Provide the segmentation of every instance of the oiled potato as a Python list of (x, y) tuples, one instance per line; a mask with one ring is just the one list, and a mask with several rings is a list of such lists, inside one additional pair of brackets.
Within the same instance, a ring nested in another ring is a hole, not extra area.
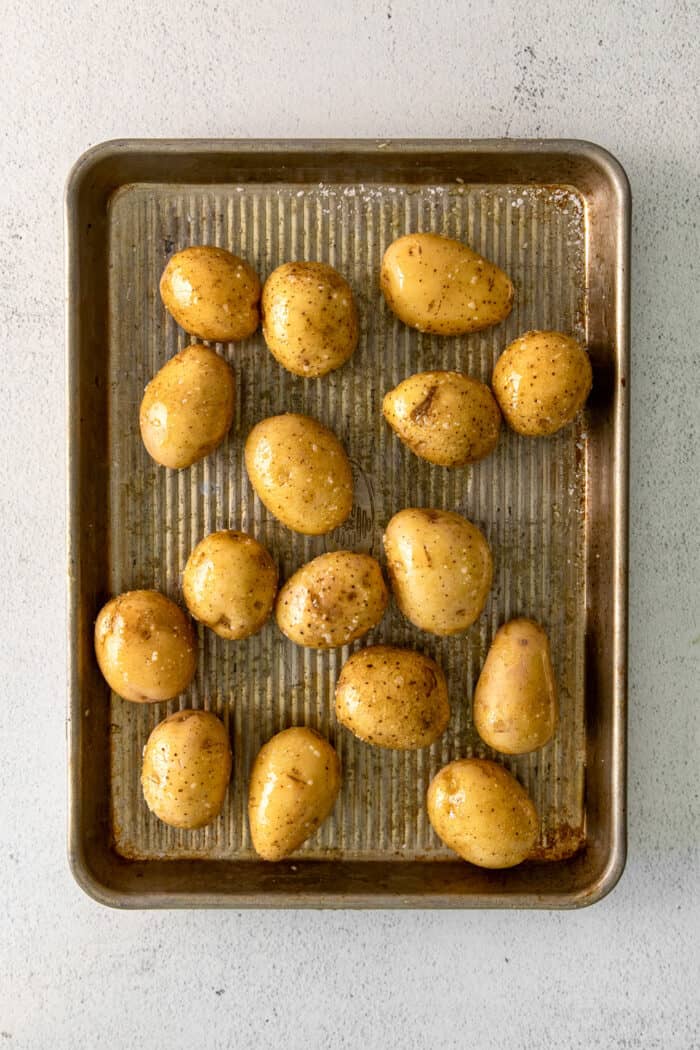
[(187, 562), (183, 577), (183, 594), (190, 613), (220, 636), (227, 639), (242, 639), (259, 632), (271, 613), (277, 588), (277, 568), (269, 552), (251, 536), (239, 531), (224, 530), (207, 535), (194, 549)]
[(362, 636), (379, 623), (388, 604), (388, 593), (378, 561), (368, 555), (345, 551), (322, 554), (300, 568), (281, 588), (276, 602), (276, 619), (280, 630), (296, 644), (319, 649), (340, 647)]
[(488, 386), (463, 373), (451, 371), (431, 371), (410, 376), (385, 395), (383, 403), (384, 417), (403, 442), (420, 457), (440, 466), (457, 466), (472, 463), (490, 455), (498, 441), (502, 415)]
[(187, 467), (211, 453), (225, 437), (231, 425), (234, 409), (235, 385), (233, 373), (224, 359), (204, 345), (194, 344), (181, 351), (164, 365), (146, 387), (140, 410), (140, 430), (145, 447), (154, 460), (164, 466), (175, 469)]
[(291, 530), (310, 535), (319, 535), (330, 531), (345, 521), (351, 512), (353, 497), (352, 470), (345, 450), (332, 431), (310, 417), (289, 413), (266, 419), (256, 425), (250, 433), (245, 444), (245, 463), (249, 478), (258, 496), (268, 510)]
[(337, 719), (363, 741), (382, 747), (396, 749), (416, 749), (430, 746), (444, 732), (450, 717), (446, 680), (443, 671), (435, 661), (419, 652), (388, 646), (372, 646), (354, 653), (343, 666), (335, 691), (335, 708)]
[(157, 725), (151, 733), (144, 750), (141, 781), (144, 798), (150, 810), (163, 822), (176, 828), (195, 829), (210, 823), (217, 817), (222, 809), (231, 772), (232, 758), (230, 745), (226, 729), (220, 719), (210, 712), (194, 710), (182, 710), (171, 715)]
[(393, 591), (400, 610), (417, 627), (438, 635), (453, 635), (465, 631), (481, 615), (491, 586), (493, 570), (491, 551), (485, 537), (477, 527), (459, 514), (440, 510), (409, 508), (398, 512), (388, 523), (384, 537), (384, 544)]
[(320, 377), (338, 368), (348, 360), (357, 346), (359, 332), (357, 311), (351, 288), (345, 279), (331, 266), (320, 262), (289, 262), (275, 269), (265, 282), (261, 301), (264, 337), (270, 351), (283, 367), (299, 376)]
[(313, 834), (332, 811), (341, 784), (339, 759), (335, 750), (322, 736), (309, 728), (295, 727), (279, 732), (263, 746), (256, 759), (251, 774), (248, 805), (250, 830), (255, 851), (266, 860), (277, 861), (291, 853)]
[(526, 858), (536, 843), (538, 831), (538, 820), (535, 806), (526, 791), (512, 775), (494, 762), (480, 759), (465, 759), (452, 762), (439, 771), (430, 784), (427, 799), (428, 816), (436, 833), (446, 845), (472, 864), (491, 869), (507, 868), (518, 864)]
[(498, 630), (490, 648), (476, 687), (473, 706), (475, 726), (481, 737), (490, 747), (507, 754), (522, 754), (541, 748), (550, 740), (555, 731), (558, 712), (557, 691), (547, 634), (540, 625), (529, 619), (521, 618), (509, 621)]
[(592, 371), (589, 356), (583, 347), (573, 338), (560, 332), (548, 331), (530, 331), (513, 341), (503, 352), (496, 363), (492, 378), (493, 390), (504, 416), (512, 429), (525, 436), (544, 436), (553, 434), (571, 422), (584, 405), (592, 386)]
[(258, 327), (261, 286), (258, 276), (247, 262), (224, 249), (211, 246), (192, 246), (174, 254), (167, 264), (160, 280), (160, 292), (163, 304), (179, 325), (192, 335), (202, 339), (221, 342), (237, 341), (252, 335)]
[(124, 699), (136, 702), (155, 702), (172, 699), (186, 689), (194, 677), (197, 661), (196, 640), (191, 622), (179, 606), (157, 591), (137, 590), (124, 593), (110, 600), (101, 610), (95, 624), (95, 649), (99, 666), (111, 689)]
[(380, 286), (390, 308), (404, 323), (423, 332), (450, 335), (474, 332), (499, 323), (510, 314), (513, 300), (513, 284), (504, 272), (463, 243), (443, 236), (427, 233), (405, 235), (393, 242), (385, 252), (380, 273)]

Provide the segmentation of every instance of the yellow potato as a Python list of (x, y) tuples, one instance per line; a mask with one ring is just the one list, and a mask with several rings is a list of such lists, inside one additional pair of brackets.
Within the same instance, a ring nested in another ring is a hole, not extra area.
[(351, 288), (345, 279), (331, 266), (318, 262), (290, 262), (275, 269), (264, 285), (261, 302), (264, 338), (270, 351), (282, 366), (298, 376), (320, 377), (342, 366), (356, 349), (359, 333), (357, 311)]
[(175, 469), (187, 467), (209, 454), (221, 443), (230, 428), (234, 410), (235, 384), (233, 373), (224, 359), (203, 344), (193, 344), (177, 354), (163, 366), (146, 387), (140, 410), (140, 430), (145, 447), (154, 460), (164, 466)]
[(160, 279), (160, 292), (163, 304), (179, 325), (192, 335), (202, 339), (221, 342), (238, 341), (255, 333), (259, 323), (258, 305), (261, 291), (259, 278), (247, 262), (224, 249), (211, 246), (193, 246), (176, 253), (170, 258)]
[(492, 387), (503, 414), (512, 429), (525, 436), (545, 436), (553, 434), (571, 422), (583, 407), (592, 387), (592, 371), (589, 356), (583, 347), (573, 338), (560, 332), (548, 331), (530, 331), (513, 341), (500, 356), (493, 371)]
[(389, 573), (395, 598), (402, 613), (417, 627), (438, 635), (453, 635), (465, 631), (481, 615), (491, 586), (493, 569), (491, 552), (486, 539), (478, 528), (459, 514), (440, 510), (410, 508), (402, 510), (393, 516), (386, 528), (384, 543)]
[(341, 647), (362, 636), (379, 623), (388, 605), (388, 593), (378, 562), (369, 555), (343, 551), (322, 554), (300, 568), (282, 587), (277, 598), (276, 611), (277, 624), (282, 632), (296, 644), (319, 649)]
[(396, 749), (417, 749), (429, 746), (442, 735), (448, 723), (450, 715), (446, 681), (443, 671), (435, 661), (419, 652), (388, 646), (373, 646), (355, 652), (343, 666), (335, 691), (335, 710), (337, 719), (363, 741), (382, 747)]
[(427, 797), (428, 816), (435, 831), (442, 841), (465, 860), (484, 868), (498, 869), (511, 867), (520, 863), (529, 855), (536, 842), (538, 834), (538, 819), (535, 807), (527, 792), (511, 774), (494, 762), (480, 759), (464, 759), (452, 762), (439, 771), (430, 784)]
[(242, 532), (224, 530), (207, 535), (194, 549), (187, 562), (183, 577), (183, 595), (190, 613), (221, 637), (228, 639), (243, 639), (256, 633), (261, 629), (271, 613), (277, 588), (277, 568), (269, 552), (252, 537)]
[(344, 449), (332, 431), (310, 417), (289, 413), (265, 419), (256, 425), (250, 433), (245, 444), (245, 464), (251, 484), (265, 507), (288, 528), (309, 535), (319, 535), (330, 531), (346, 520), (352, 510), (353, 492), (352, 470)]
[(473, 706), (475, 727), (484, 741), (491, 747), (506, 754), (523, 754), (543, 747), (552, 737), (556, 728), (558, 709), (556, 684), (547, 633), (533, 620), (521, 618), (509, 621), (499, 629), (490, 648), (476, 687)]
[(501, 416), (497, 403), (487, 386), (463, 373), (450, 371), (431, 371), (410, 376), (385, 395), (383, 403), (384, 417), (403, 442), (417, 455), (435, 464), (443, 466), (457, 466), (472, 463), (489, 455), (494, 449), (498, 441), (501, 422)]
[(174, 713), (158, 724), (150, 734), (144, 752), (141, 781), (144, 798), (150, 810), (163, 822), (176, 828), (195, 829), (211, 823), (221, 813), (231, 772), (232, 758), (228, 734), (221, 720), (208, 711), (184, 710)]
[(404, 323), (423, 332), (450, 335), (474, 332), (496, 324), (506, 318), (511, 311), (513, 299), (513, 284), (504, 272), (461, 242), (435, 234), (419, 233), (400, 237), (389, 246), (383, 258), (380, 275), (380, 286), (390, 308)]
[(101, 610), (95, 624), (95, 649), (99, 666), (111, 689), (124, 699), (136, 702), (157, 702), (174, 698), (188, 687), (194, 676), (197, 662), (196, 640), (192, 624), (180, 607), (159, 592), (150, 590), (137, 590), (124, 593), (110, 600)]
[(339, 759), (335, 750), (322, 736), (309, 728), (295, 727), (278, 733), (262, 747), (255, 761), (250, 778), (248, 809), (251, 834), (255, 851), (266, 860), (277, 861), (294, 851), (315, 832), (332, 811), (341, 784)]

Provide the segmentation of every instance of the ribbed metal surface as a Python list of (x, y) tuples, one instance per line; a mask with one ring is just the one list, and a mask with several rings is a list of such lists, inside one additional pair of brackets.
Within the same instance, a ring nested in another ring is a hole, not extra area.
[[(494, 456), (468, 469), (444, 470), (419, 460), (402, 447), (381, 419), (382, 394), (406, 376), (428, 368), (459, 368), (488, 382), (495, 359), (508, 341), (529, 328), (558, 328), (584, 338), (584, 212), (579, 197), (564, 188), (283, 185), (196, 187), (132, 185), (118, 193), (110, 208), (110, 306), (111, 592), (152, 586), (180, 600), (180, 575), (192, 546), (213, 529), (229, 527), (250, 531), (274, 553), (283, 578), (318, 553), (343, 547), (381, 554), (381, 533), (392, 513), (408, 505), (456, 509), (484, 528), (492, 546), (497, 571), (485, 615), (463, 638), (438, 639), (414, 629), (392, 606), (377, 631), (351, 648), (378, 641), (420, 648), (439, 661), (448, 675), (453, 716), (448, 731), (428, 752), (400, 753), (366, 747), (335, 723), (332, 700), (335, 681), (349, 650), (322, 653), (296, 648), (270, 624), (254, 639), (235, 644), (200, 629), (200, 662), (193, 688), (176, 703), (140, 706), (112, 697), (112, 811), (116, 848), (127, 857), (252, 857), (246, 814), (246, 782), (256, 751), (274, 732), (291, 724), (308, 724), (328, 736), (341, 753), (344, 784), (334, 815), (302, 850), (307, 857), (405, 858), (449, 856), (430, 829), (423, 803), (429, 780), (441, 765), (455, 757), (490, 754), (472, 730), (470, 696), (496, 627), (516, 614), (541, 620), (550, 633), (560, 694), (561, 722), (555, 741), (535, 755), (505, 761), (532, 793), (542, 820), (541, 854), (555, 859), (575, 851), (583, 834), (584, 717), (583, 630), (586, 598), (583, 531), (585, 431), (571, 429), (546, 441), (530, 441), (505, 430)], [(231, 362), (237, 378), (236, 419), (227, 441), (205, 461), (178, 473), (152, 463), (139, 440), (138, 408), (146, 382), (188, 339), (161, 307), (158, 279), (169, 253), (193, 243), (219, 244), (247, 257), (263, 278), (279, 263), (294, 259), (322, 259), (338, 267), (355, 288), (363, 324), (359, 349), (344, 369), (320, 380), (301, 380), (283, 371), (267, 351), (260, 333), (243, 344), (216, 347)], [(429, 338), (405, 327), (388, 311), (377, 289), (382, 252), (394, 237), (411, 230), (434, 231), (461, 238), (506, 269), (516, 284), (515, 308), (505, 324), (467, 338)], [(285, 410), (309, 413), (333, 428), (345, 443), (356, 471), (356, 501), (351, 521), (325, 538), (302, 537), (289, 532), (266, 513), (246, 480), (242, 444), (255, 421)], [(152, 728), (168, 713), (187, 705), (214, 710), (230, 728), (235, 753), (232, 783), (223, 814), (215, 824), (196, 833), (171, 830), (150, 815), (139, 791), (142, 749)]]

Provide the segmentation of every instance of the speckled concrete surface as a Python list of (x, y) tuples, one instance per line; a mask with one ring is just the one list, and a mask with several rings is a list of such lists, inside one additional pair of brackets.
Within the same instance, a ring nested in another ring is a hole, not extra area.
[[(694, 2), (462, 3), (267, 3), (246, 6), (212, 2), (86, 3), (4, 2), (0, 46), (4, 74), (0, 118), (0, 306), (3, 369), (0, 396), (2, 493), (1, 559), (4, 566), (0, 724), (0, 1048), (37, 1048), (322, 1047), (665, 1048), (698, 1048), (698, 737), (700, 629), (700, 465), (698, 423), (699, 238), (698, 7)], [(61, 202), (65, 173), (88, 145), (116, 136), (503, 136), (591, 138), (614, 151), (628, 170), (634, 191), (630, 820), (630, 857), (622, 883), (606, 901), (581, 913), (113, 913), (89, 901), (73, 883), (65, 862), (63, 270)]]

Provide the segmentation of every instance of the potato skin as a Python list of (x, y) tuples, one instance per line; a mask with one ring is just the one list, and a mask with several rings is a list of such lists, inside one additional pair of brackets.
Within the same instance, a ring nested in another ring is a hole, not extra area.
[(291, 853), (313, 834), (332, 811), (341, 785), (340, 763), (335, 749), (315, 731), (304, 727), (294, 727), (276, 734), (263, 746), (255, 760), (250, 778), (248, 808), (250, 829), (255, 850), (264, 860), (277, 861)]
[(483, 533), (472, 523), (457, 513), (431, 509), (407, 508), (395, 514), (387, 525), (384, 541), (388, 569), (394, 595), (402, 614), (420, 629), (442, 636), (458, 634), (470, 627), (482, 612), (492, 583), (493, 567), (491, 552)]
[(535, 845), (538, 834), (538, 817), (534, 804), (525, 790), (511, 774), (496, 763), (482, 759), (462, 759), (450, 763), (438, 772), (430, 784), (427, 797), (428, 816), (434, 829), (443, 842), (467, 861), (483, 868), (500, 869), (514, 866), (525, 860)]
[(151, 590), (137, 590), (123, 593), (107, 602), (98, 615), (95, 626), (95, 650), (100, 669), (112, 690), (126, 700), (142, 703), (169, 700), (183, 692), (189, 685), (195, 673), (197, 662), (196, 640), (192, 624), (181, 608), (161, 593)]
[(183, 596), (191, 615), (223, 638), (231, 640), (244, 639), (260, 631), (271, 613), (277, 589), (278, 574), (276, 566), (268, 550), (252, 537), (240, 531), (222, 530), (208, 535), (194, 548), (189, 557), (183, 574)]
[(276, 618), (279, 629), (294, 643), (307, 647), (321, 649), (341, 647), (362, 636), (379, 623), (385, 612), (389, 597), (379, 563), (369, 555), (345, 551), (322, 554), (300, 568), (281, 588), (276, 603)]
[(474, 332), (496, 324), (505, 319), (513, 307), (513, 284), (503, 271), (461, 242), (432, 233), (417, 233), (400, 237), (388, 247), (383, 258), (380, 274), (380, 287), (390, 308), (406, 324), (423, 332), (444, 335), (453, 335)]
[(192, 246), (174, 254), (167, 263), (160, 280), (160, 293), (164, 306), (182, 328), (190, 334), (201, 339), (218, 342), (229, 342), (245, 339), (255, 332), (259, 323), (258, 304), (262, 290), (258, 276), (247, 262), (224, 249), (212, 246)]
[(220, 719), (210, 712), (195, 710), (183, 710), (170, 715), (152, 730), (144, 750), (141, 781), (144, 798), (150, 810), (163, 822), (176, 828), (195, 829), (210, 823), (221, 813), (231, 773), (232, 757), (227, 731)]
[(356, 350), (359, 334), (358, 315), (352, 291), (346, 280), (332, 266), (319, 262), (290, 262), (280, 266), (272, 272), (265, 283), (262, 295), (263, 334), (268, 348), (279, 363), (290, 372), (303, 377), (320, 377), (342, 366)]
[(354, 653), (343, 666), (335, 690), (335, 710), (337, 719), (359, 738), (369, 744), (392, 749), (418, 749), (430, 746), (442, 735), (449, 721), (450, 711), (445, 675), (438, 664), (429, 657), (416, 651), (389, 646), (371, 646)]
[(175, 469), (187, 467), (211, 453), (225, 437), (231, 425), (234, 412), (235, 382), (233, 374), (227, 363), (211, 349), (200, 344), (193, 344), (178, 353), (164, 365), (147, 385), (141, 404), (139, 420), (142, 439), (147, 450), (154, 460), (163, 466)]
[(548, 636), (540, 625), (530, 619), (518, 618), (508, 622), (499, 629), (490, 648), (475, 689), (473, 707), (475, 726), (481, 737), (489, 746), (505, 754), (524, 754), (542, 747), (552, 738), (556, 728), (558, 712), (557, 690)]
[(491, 392), (486, 385), (463, 373), (452, 371), (430, 371), (410, 376), (384, 396), (383, 413), (386, 420), (399, 437), (415, 454), (428, 461), (441, 466), (459, 466), (473, 463), (489, 455), (497, 446), (501, 422), (501, 413)]
[(245, 464), (251, 484), (265, 507), (288, 528), (307, 535), (319, 535), (330, 531), (344, 522), (351, 512), (353, 499), (352, 469), (345, 450), (333, 432), (311, 417), (288, 413), (264, 419), (252, 429), (245, 443)]
[(549, 331), (530, 331), (513, 341), (503, 352), (496, 363), (492, 378), (493, 390), (508, 425), (517, 432), (526, 436), (547, 436), (553, 434), (572, 422), (584, 405), (592, 387), (592, 371), (589, 357), (585, 349), (573, 338), (561, 332)]

